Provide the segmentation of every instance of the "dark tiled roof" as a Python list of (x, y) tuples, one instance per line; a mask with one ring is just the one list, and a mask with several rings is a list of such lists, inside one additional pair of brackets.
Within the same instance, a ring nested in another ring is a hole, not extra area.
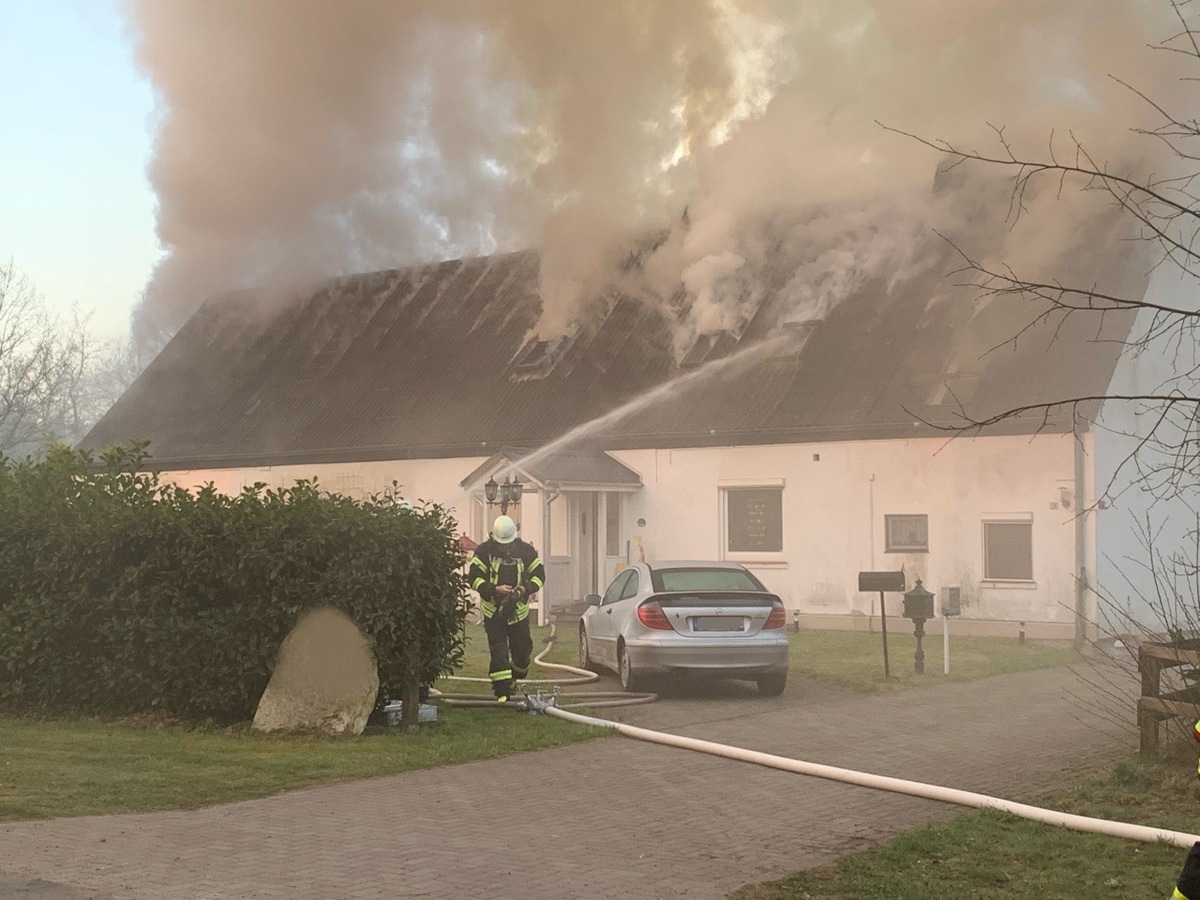
[[(523, 377), (514, 366), (539, 315), (537, 254), (526, 252), (336, 279), (289, 302), (265, 306), (254, 292), (211, 300), (193, 317), (81, 444), (89, 449), (149, 437), (155, 465), (192, 468), (369, 459), (489, 456), (504, 446), (538, 447), (682, 374), (671, 353), (672, 324), (663, 313), (623, 294), (601, 301), (546, 377)], [(1034, 317), (1021, 298), (998, 298), (985, 310), (953, 286), (954, 253), (945, 244), (931, 240), (921, 272), (892, 286), (870, 282), (842, 301), (812, 332), (799, 355), (782, 348), (707, 378), (703, 375), (643, 410), (613, 420), (583, 443), (598, 448), (667, 447), (901, 437), (932, 433), (920, 421), (954, 421), (955, 396), (977, 417), (1038, 401), (1104, 392), (1131, 318), (1109, 315), (1098, 332), (1096, 316), (1044, 323), (980, 359), (991, 337), (1011, 334)], [(748, 347), (769, 337), (785, 312), (771, 291), (739, 339), (715, 341), (713, 353)], [(1123, 271), (1107, 238), (1082, 255), (1080, 265), (1106, 259), (1113, 275), (1144, 291), (1144, 278)], [(1044, 426), (1040, 415), (1007, 422), (1001, 430), (1028, 433)], [(985, 324), (1004, 305), (1012, 305), (1007, 329)], [(786, 271), (767, 281), (782, 284)]]

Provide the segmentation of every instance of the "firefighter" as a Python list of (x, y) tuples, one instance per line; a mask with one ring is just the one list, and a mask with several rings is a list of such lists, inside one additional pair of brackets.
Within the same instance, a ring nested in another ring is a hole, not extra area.
[(489, 676), (496, 699), (503, 703), (510, 699), (514, 681), (527, 677), (533, 645), (529, 621), (529, 598), (542, 588), (545, 582), (544, 566), (533, 546), (517, 537), (517, 525), (508, 515), (501, 515), (495, 519), (489, 539), (476, 548), (469, 567), (470, 586), (480, 595), (490, 654)]
[[(1177, 884), (1171, 896), (1171, 900), (1200, 900), (1200, 843), (1196, 843), (1191, 849), (1178, 879)], [(1193, 727), (1193, 737), (1200, 743), (1200, 720)], [(1198, 777), (1200, 777), (1200, 763), (1198, 763)]]
[(1186, 859), (1175, 888), (1171, 896), (1171, 900), (1198, 900), (1200, 896), (1200, 842), (1193, 846)]

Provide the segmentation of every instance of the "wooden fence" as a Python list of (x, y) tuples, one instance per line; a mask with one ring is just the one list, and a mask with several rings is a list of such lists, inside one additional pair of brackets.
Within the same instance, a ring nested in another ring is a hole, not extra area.
[(1159, 725), (1164, 720), (1180, 716), (1192, 723), (1200, 718), (1200, 686), (1195, 685), (1166, 693), (1162, 692), (1161, 676), (1165, 669), (1185, 666), (1200, 673), (1200, 639), (1190, 639), (1168, 644), (1144, 643), (1138, 649), (1138, 666), (1141, 679), (1141, 696), (1138, 701), (1137, 714), (1140, 737), (1140, 750), (1145, 753), (1155, 752), (1159, 745)]

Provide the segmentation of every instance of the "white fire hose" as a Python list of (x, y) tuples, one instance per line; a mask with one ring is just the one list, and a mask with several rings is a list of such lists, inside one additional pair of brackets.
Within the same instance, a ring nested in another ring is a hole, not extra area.
[[(974, 792), (804, 761), (699, 739), (661, 732), (568, 711), (558, 699), (571, 699), (570, 706), (598, 707), (631, 705), (655, 701), (658, 695), (617, 692), (584, 692), (547, 696), (528, 696), (525, 702), (499, 705), (491, 695), (450, 695), (434, 692), (437, 701), (456, 706), (511, 706), (590, 726), (608, 728), (631, 738), (809, 776), (974, 808), (995, 809), (1044, 824), (1150, 843), (1162, 841), (1188, 850), (1200, 840), (1200, 835), (1055, 811)], [(545, 648), (533, 661), (545, 667), (565, 671), (579, 677), (566, 680), (538, 678), (531, 683), (577, 684), (596, 681), (600, 677), (593, 672), (566, 665), (546, 662), (542, 659), (552, 648), (556, 633), (553, 627)], [(491, 683), (487, 678), (454, 677), (450, 680)]]
[(1027, 819), (1079, 831), (1096, 833), (1145, 842), (1163, 841), (1179, 847), (1190, 848), (1200, 840), (1198, 835), (1065, 813), (967, 791), (803, 761), (698, 739), (660, 732), (571, 712), (557, 707), (551, 701), (540, 712), (580, 724), (613, 729), (628, 737), (795, 773), (970, 807), (997, 809)]

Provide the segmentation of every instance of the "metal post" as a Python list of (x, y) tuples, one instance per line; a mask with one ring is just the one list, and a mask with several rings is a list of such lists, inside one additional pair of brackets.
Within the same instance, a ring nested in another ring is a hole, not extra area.
[(890, 671), (888, 653), (886, 614), (885, 594), (881, 590), (880, 595), (881, 625), (885, 671), (885, 677), (890, 677)]
[(948, 632), (948, 616), (943, 612), (943, 644), (944, 666), (944, 674), (949, 675), (950, 658), (950, 654)]
[(918, 618), (914, 620), (915, 627), (916, 649), (914, 656), (914, 673), (918, 675), (924, 674), (924, 653), (922, 644), (924, 633), (924, 619)]

